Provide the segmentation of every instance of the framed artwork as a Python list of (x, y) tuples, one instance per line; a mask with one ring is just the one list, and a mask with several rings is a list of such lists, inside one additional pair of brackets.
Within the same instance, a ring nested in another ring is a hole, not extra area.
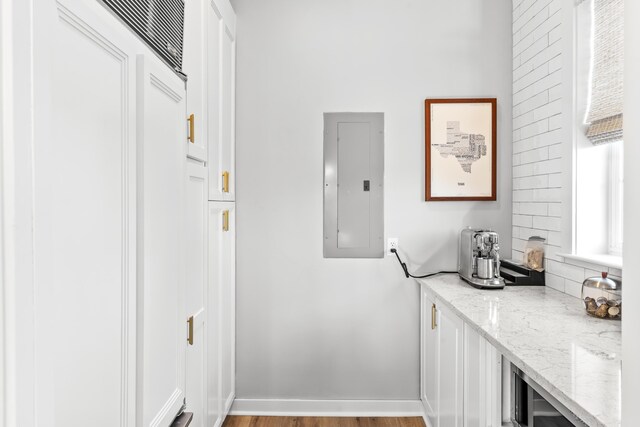
[(425, 201), (496, 201), (496, 113), (497, 107), (496, 98), (479, 98), (475, 99), (425, 99)]

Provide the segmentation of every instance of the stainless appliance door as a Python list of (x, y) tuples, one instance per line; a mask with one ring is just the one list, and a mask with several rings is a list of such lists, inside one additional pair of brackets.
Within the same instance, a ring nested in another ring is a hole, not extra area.
[(545, 390), (532, 380), (512, 363), (511, 368), (511, 392), (512, 422), (515, 427), (566, 427), (587, 426), (580, 419), (565, 407)]

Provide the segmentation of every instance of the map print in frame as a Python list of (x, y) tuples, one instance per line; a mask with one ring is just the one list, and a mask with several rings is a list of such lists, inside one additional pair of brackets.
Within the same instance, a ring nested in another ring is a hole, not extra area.
[(496, 98), (482, 98), (478, 99), (425, 99), (425, 201), (461, 201), (465, 200), (484, 201), (496, 201)]

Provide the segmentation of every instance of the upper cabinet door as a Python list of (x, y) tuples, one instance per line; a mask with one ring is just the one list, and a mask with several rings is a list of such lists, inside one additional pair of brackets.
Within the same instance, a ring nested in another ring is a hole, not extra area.
[[(119, 27), (120, 23), (97, 2), (50, 0), (32, 2), (33, 20), (33, 116), (29, 119), (35, 129), (19, 129), (32, 134), (33, 173), (22, 173), (21, 188), (32, 187), (33, 215), (30, 219), (33, 250), (33, 301), (20, 301), (29, 307), (34, 303), (34, 337), (20, 336), (25, 342), (31, 340), (36, 349), (34, 364), (21, 388), (32, 389), (36, 395), (32, 414), (19, 413), (18, 425), (31, 425), (28, 417), (35, 416), (38, 426), (62, 426), (131, 427), (135, 425), (136, 335), (136, 208), (135, 39)], [(19, 263), (31, 263), (31, 259), (21, 259)], [(24, 55), (31, 55), (25, 44)]]
[(207, 94), (209, 185), (209, 200), (230, 201), (235, 200), (235, 101), (236, 19), (235, 14), (228, 0), (211, 0), (207, 12)]
[(207, 96), (205, 80), (206, 62), (204, 45), (205, 45), (206, 4), (205, 0), (185, 0), (185, 19), (183, 61), (183, 71), (187, 76), (187, 118), (189, 127), (188, 132), (188, 147), (187, 156), (200, 161), (207, 161), (207, 123), (205, 111)]
[(186, 128), (185, 115), (185, 84), (164, 64), (152, 55), (145, 56), (139, 55), (137, 63), (138, 72), (137, 125), (139, 150), (138, 175), (142, 179), (138, 186), (138, 269), (138, 351), (138, 401), (143, 404), (138, 409), (138, 426), (169, 426), (182, 405), (185, 397), (185, 346), (187, 335), (187, 318), (185, 310), (184, 213), (184, 186), (186, 146), (184, 142)]

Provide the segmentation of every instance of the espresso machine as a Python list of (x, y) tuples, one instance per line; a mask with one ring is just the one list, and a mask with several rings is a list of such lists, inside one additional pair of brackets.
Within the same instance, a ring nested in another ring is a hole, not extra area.
[(461, 231), (459, 245), (458, 273), (460, 277), (475, 287), (485, 289), (502, 289), (505, 285), (504, 279), (500, 275), (499, 237), (497, 233), (491, 230), (475, 229), (468, 227)]

